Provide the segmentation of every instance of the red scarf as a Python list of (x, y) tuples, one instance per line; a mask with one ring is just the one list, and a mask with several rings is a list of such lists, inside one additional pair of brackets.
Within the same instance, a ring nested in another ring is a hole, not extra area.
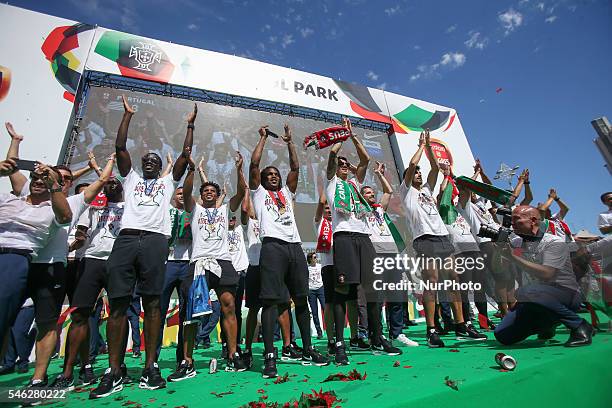
[[(567, 236), (571, 237), (572, 235), (570, 230), (568, 226), (565, 222), (560, 219), (556, 219), (561, 225), (562, 228), (566, 236)], [(554, 223), (552, 219), (549, 219), (548, 226), (548, 230), (551, 234), (556, 235), (556, 228)]]
[[(274, 204), (280, 209), (280, 208), (284, 208), (286, 205), (286, 200), (281, 190), (278, 190), (277, 195), (273, 192), (269, 190), (267, 190), (269, 195), (271, 198)], [(278, 200), (277, 198), (278, 195)]]
[(323, 253), (327, 253), (331, 250), (332, 246), (332, 225), (331, 221), (330, 221), (325, 218), (322, 218), (317, 241), (316, 252)]
[(328, 147), (338, 142), (346, 141), (350, 136), (350, 132), (348, 128), (340, 126), (334, 126), (329, 128), (323, 129), (312, 134), (306, 137), (303, 144), (305, 149), (313, 145), (317, 150)]

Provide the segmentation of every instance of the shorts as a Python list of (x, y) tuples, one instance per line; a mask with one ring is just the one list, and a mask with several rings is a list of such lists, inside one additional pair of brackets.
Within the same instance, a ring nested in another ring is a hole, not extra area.
[(372, 274), (374, 259), (376, 255), (372, 242), (367, 234), (348, 232), (339, 232), (333, 234), (333, 253), (336, 276), (344, 275), (346, 284), (360, 284), (365, 277)]
[(9, 332), (14, 323), (26, 297), (29, 270), (31, 257), (27, 250), (20, 253), (8, 252), (2, 252), (9, 250), (0, 248), (0, 279), (3, 283), (0, 287), (0, 333), (3, 335)]
[(262, 307), (260, 299), (259, 300), (261, 289), (261, 276), (260, 269), (259, 265), (249, 265), (246, 276), (245, 281), (245, 298), (246, 296), (245, 304), (247, 308), (252, 309), (258, 309)]
[(273, 238), (264, 238), (262, 244), (260, 255), (261, 287), (260, 300), (275, 303), (287, 303), (290, 296), (294, 299), (307, 297), (309, 292), (308, 281), (309, 274), (305, 256), (300, 243), (291, 243)]
[(336, 279), (336, 274), (335, 270), (334, 265), (329, 265), (322, 267), (321, 273), (323, 284), (324, 294), (326, 303), (333, 303), (334, 296), (335, 290), (334, 290)]
[(34, 303), (35, 313), (35, 320), (37, 324), (56, 324), (61, 313), (62, 305), (66, 296), (66, 270), (63, 261), (51, 264), (41, 264), (31, 263), (28, 277), (28, 294), (32, 299)]
[(108, 293), (109, 299), (124, 297), (131, 297), (137, 282), (137, 295), (158, 296), (162, 294), (165, 280), (165, 273), (168, 254), (168, 239), (162, 234), (144, 231), (138, 231), (134, 234), (127, 234), (122, 231), (115, 241), (110, 255), (107, 262), (108, 275)]
[(80, 260), (77, 275), (77, 280), (71, 304), (72, 307), (83, 308), (93, 310), (101, 290), (107, 287), (108, 283), (108, 275), (106, 265), (106, 260), (86, 257)]
[(452, 244), (447, 236), (423, 235), (413, 240), (413, 247), (417, 255), (421, 255), (432, 258), (446, 258), (453, 254), (455, 250)]
[[(217, 262), (221, 268), (222, 272), (220, 277), (205, 269), (205, 276), (208, 287), (216, 292), (218, 296), (225, 292), (229, 292), (235, 296), (240, 277), (230, 261), (226, 260), (217, 260)], [(189, 296), (189, 291), (194, 278), (195, 262), (189, 264), (189, 272), (187, 277), (181, 281), (181, 285), (180, 290), (183, 294), (179, 296), (184, 296), (185, 304)]]
[(72, 306), (74, 292), (75, 292), (79, 276), (80, 264), (82, 263), (82, 259), (68, 259), (66, 267), (66, 293), (69, 301)]

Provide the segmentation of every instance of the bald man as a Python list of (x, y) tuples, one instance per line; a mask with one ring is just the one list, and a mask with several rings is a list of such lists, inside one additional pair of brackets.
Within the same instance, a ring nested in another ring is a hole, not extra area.
[(534, 334), (538, 334), (539, 339), (549, 339), (555, 336), (555, 326), (560, 323), (566, 326), (570, 331), (570, 336), (564, 346), (571, 347), (589, 345), (594, 332), (593, 327), (575, 313), (582, 299), (572, 268), (568, 246), (562, 238), (540, 231), (541, 217), (538, 209), (530, 206), (517, 206), (512, 213), (512, 226), (516, 235), (511, 241), (511, 246), (518, 249), (512, 252), (509, 246), (504, 249), (503, 255), (523, 271), (523, 285), (516, 293), (517, 303), (514, 309), (507, 314), (495, 331), (495, 336), (500, 343), (508, 345), (521, 341)]

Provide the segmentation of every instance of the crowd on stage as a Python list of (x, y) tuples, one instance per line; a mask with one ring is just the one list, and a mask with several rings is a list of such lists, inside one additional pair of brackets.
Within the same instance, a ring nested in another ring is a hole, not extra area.
[[(459, 181), (449, 166), (438, 162), (427, 130), (421, 133), (416, 151), (404, 171), (398, 191), (393, 190), (384, 164), (372, 160), (348, 118), (341, 125), (348, 135), (330, 146), (324, 167), (327, 184), (321, 187), (312, 225), (316, 239), (316, 250), (305, 252), (295, 218), (301, 177), (296, 142), (289, 124), (279, 136), (262, 126), (247, 169), (240, 151), (233, 156), (236, 180), (223, 179), (223, 173), (208, 179), (203, 161), (196, 165), (193, 156), (198, 105), (186, 116), (187, 129), (181, 154), (176, 160), (150, 152), (139, 158), (128, 153), (129, 127), (135, 112), (124, 96), (124, 111), (115, 142), (115, 151), (100, 167), (92, 153), (84, 169), (35, 163), (26, 176), (27, 161), (19, 160), (20, 143), (34, 143), (6, 124), (11, 141), (6, 160), (0, 161), (0, 176), (9, 178), (12, 190), (0, 192), (0, 332), (2, 339), (0, 374), (28, 372), (30, 351), (35, 347), (34, 371), (27, 386), (71, 391), (77, 386), (93, 386), (90, 399), (106, 398), (134, 381), (143, 389), (153, 390), (197, 376), (193, 349), (211, 346), (210, 337), (219, 321), (224, 371), (240, 372), (250, 370), (261, 372), (263, 378), (276, 378), (283, 360), (311, 366), (350, 365), (351, 349), (396, 357), (414, 347), (443, 348), (445, 335), (469, 342), (493, 340), (509, 346), (536, 334), (542, 342), (554, 337), (559, 326), (570, 332), (565, 347), (589, 346), (596, 331), (596, 313), (589, 323), (577, 313), (582, 309), (594, 310), (587, 296), (593, 281), (606, 284), (612, 249), (612, 191), (600, 196), (605, 209), (597, 219), (601, 236), (573, 233), (564, 220), (570, 207), (553, 188), (542, 202), (534, 202), (529, 171), (524, 170), (502, 206)], [(443, 282), (470, 283), (470, 289), (426, 290), (411, 294), (423, 306), (424, 324), (410, 320), (407, 292), (377, 291), (374, 279), (392, 281), (417, 279), (428, 284)], [(158, 364), (168, 309), (174, 290), (178, 295), (179, 323), (175, 370), (163, 375)], [(59, 350), (58, 323), (66, 297), (71, 320), (65, 339), (62, 372), (49, 379), (48, 366)], [(274, 136), (286, 144), (288, 168), (280, 169), (265, 162), (266, 143)], [(411, 242), (406, 242), (386, 210), (394, 193), (400, 197)], [(127, 372), (128, 333), (132, 333), (131, 353), (138, 358), (144, 351), (144, 365), (140, 379), (131, 379)], [(436, 260), (415, 271), (403, 270), (395, 260), (402, 254)], [(493, 186), (478, 159), (468, 179), (480, 185)], [(108, 366), (103, 373), (93, 371), (98, 353), (108, 353)], [(411, 340), (403, 329), (422, 324), (426, 336)], [(105, 339), (99, 334), (98, 325), (107, 301), (109, 308)], [(76, 183), (79, 178), (92, 171), (98, 175), (92, 183)], [(318, 351), (311, 340), (327, 338), (327, 349)], [(253, 342), (263, 341), (263, 356), (253, 354)], [(141, 346), (139, 318), (143, 314), (144, 350)], [(428, 160), (428, 174), (421, 173), (420, 161)], [(373, 265), (386, 265), (380, 278)], [(243, 300), (249, 314), (242, 322)], [(493, 322), (491, 305), (497, 310)]]

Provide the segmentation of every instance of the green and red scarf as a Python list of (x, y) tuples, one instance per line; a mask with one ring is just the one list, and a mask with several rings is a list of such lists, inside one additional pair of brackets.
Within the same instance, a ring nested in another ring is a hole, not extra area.
[(373, 210), (360, 193), (354, 183), (350, 181), (347, 181), (337, 178), (335, 191), (334, 204), (336, 211), (346, 214), (354, 214), (356, 218), (360, 219), (364, 217)]
[(170, 208), (171, 224), (171, 236), (169, 242), (169, 247), (172, 247), (177, 239), (184, 238), (186, 237), (190, 230), (190, 214), (186, 211), (181, 212), (175, 208)]

